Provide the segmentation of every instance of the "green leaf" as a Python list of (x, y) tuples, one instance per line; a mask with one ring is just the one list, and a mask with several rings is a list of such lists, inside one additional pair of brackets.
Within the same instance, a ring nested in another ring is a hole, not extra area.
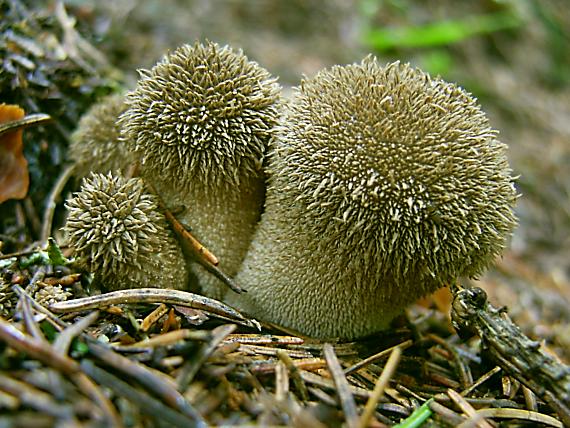
[(26, 259), (20, 261), (20, 268), (26, 268), (33, 265), (43, 265), (64, 266), (71, 262), (66, 258), (64, 256), (56, 242), (52, 237), (49, 237), (48, 240), (47, 250), (39, 250), (31, 255)]
[(47, 321), (42, 321), (44, 322), (40, 323), (40, 328), (44, 334), (44, 335), (49, 342), (52, 343), (55, 339), (59, 333), (58, 332), (52, 324), (51, 324)]
[(72, 348), (72, 356), (75, 358), (79, 358), (84, 356), (89, 352), (89, 348), (87, 344), (77, 338), (72, 341), (71, 350)]
[(52, 237), (48, 237), (48, 243), (47, 252), (50, 264), (54, 265), (63, 266), (69, 263), (69, 260), (65, 258), (59, 247), (56, 242)]
[(421, 406), (417, 409), (406, 419), (399, 424), (394, 426), (396, 428), (416, 428), (421, 426), (433, 413), (429, 406), (434, 401), (432, 397)]
[(459, 42), (465, 39), (476, 35), (487, 34), (502, 30), (510, 29), (518, 27), (523, 23), (521, 18), (510, 12), (499, 12), (491, 14), (471, 16), (463, 19), (434, 22), (423, 26), (375, 29), (369, 30), (364, 36), (364, 42), (376, 49), (382, 51), (398, 48), (429, 47), (447, 45)]
[(40, 250), (32, 254), (28, 258), (20, 260), (20, 267), (23, 269), (27, 268), (33, 265), (47, 265), (49, 261), (48, 255), (44, 251)]

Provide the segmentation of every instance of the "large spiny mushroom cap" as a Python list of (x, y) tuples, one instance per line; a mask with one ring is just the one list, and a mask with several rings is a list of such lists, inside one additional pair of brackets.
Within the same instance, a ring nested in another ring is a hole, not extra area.
[(186, 284), (186, 269), (182, 251), (169, 228), (165, 217), (159, 210), (157, 197), (146, 192), (141, 178), (125, 179), (110, 173), (106, 175), (94, 174), (84, 179), (81, 189), (66, 204), (69, 211), (64, 230), (77, 258), (81, 261), (86, 269), (97, 274), (107, 289), (138, 287), (184, 288)]
[[(302, 83), (286, 114), (273, 171), (275, 181), (284, 187), (277, 198), (300, 201), (306, 208), (305, 216), (308, 227), (314, 227), (316, 236), (336, 236), (347, 257), (363, 257), (384, 272), (384, 283), (388, 277), (395, 287), (417, 298), (463, 275), (475, 276), (483, 271), (503, 249), (516, 221), (512, 210), (516, 195), (506, 155), (506, 146), (500, 142), (474, 98), (458, 86), (436, 79), (408, 65), (397, 63), (382, 67), (369, 56), (359, 64), (333, 67)], [(353, 249), (368, 247), (366, 254), (349, 254)]]
[(126, 170), (132, 160), (132, 156), (128, 151), (124, 143), (119, 139), (120, 132), (117, 120), (127, 107), (124, 101), (124, 95), (114, 94), (106, 97), (91, 107), (82, 117), (76, 130), (72, 135), (69, 150), (69, 156), (77, 164), (76, 171), (77, 175), (82, 177), (91, 172), (105, 173), (111, 171)]
[(187, 185), (197, 180), (202, 185), (238, 184), (241, 174), (261, 176), (261, 166), (277, 117), (276, 101), (279, 97), (279, 86), (266, 70), (248, 59), (242, 52), (213, 43), (201, 44), (184, 45), (167, 55), (150, 70), (143, 70), (136, 89), (127, 95), (128, 110), (121, 118), (124, 134), (145, 166), (156, 169), (156, 175), (167, 175), (175, 186)]

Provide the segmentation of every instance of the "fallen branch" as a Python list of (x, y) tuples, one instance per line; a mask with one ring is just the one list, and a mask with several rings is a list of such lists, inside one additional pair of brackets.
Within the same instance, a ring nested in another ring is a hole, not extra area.
[(475, 333), (481, 338), (482, 344), (487, 350), (492, 359), (505, 371), (530, 389), (552, 407), (558, 414), (563, 423), (570, 427), (570, 367), (561, 363), (543, 350), (540, 343), (532, 340), (522, 333), (508, 316), (504, 308), (498, 309), (488, 303), (486, 293), (480, 288), (455, 289), (451, 315), (453, 324), (461, 336)]

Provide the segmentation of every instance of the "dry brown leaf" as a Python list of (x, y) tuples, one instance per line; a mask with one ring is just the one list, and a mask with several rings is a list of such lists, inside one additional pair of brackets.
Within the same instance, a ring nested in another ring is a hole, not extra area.
[[(23, 154), (22, 128), (15, 131), (6, 133), (0, 136), (0, 204), (9, 199), (21, 199), (25, 197), (28, 191), (29, 183), (28, 164)], [(2, 103), (0, 106), (0, 123), (8, 122), (24, 118), (25, 113), (23, 109), (16, 105), (9, 105)]]
[(428, 296), (422, 298), (417, 301), (418, 304), (424, 307), (428, 308), (435, 304), (436, 308), (441, 312), (445, 314), (449, 314), (451, 307), (452, 297), (450, 289), (447, 287), (442, 287), (435, 292)]

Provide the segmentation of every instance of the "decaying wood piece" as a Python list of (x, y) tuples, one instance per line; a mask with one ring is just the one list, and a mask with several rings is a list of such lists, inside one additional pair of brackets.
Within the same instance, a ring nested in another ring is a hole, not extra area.
[(451, 314), (453, 325), (458, 331), (460, 335), (475, 333), (480, 337), (484, 346), (493, 360), (506, 372), (514, 377), (540, 397), (556, 411), (564, 424), (570, 426), (570, 367), (561, 363), (542, 349), (540, 342), (532, 340), (522, 333), (509, 317), (504, 308), (496, 308), (488, 303), (486, 294), (480, 287), (455, 290)]

